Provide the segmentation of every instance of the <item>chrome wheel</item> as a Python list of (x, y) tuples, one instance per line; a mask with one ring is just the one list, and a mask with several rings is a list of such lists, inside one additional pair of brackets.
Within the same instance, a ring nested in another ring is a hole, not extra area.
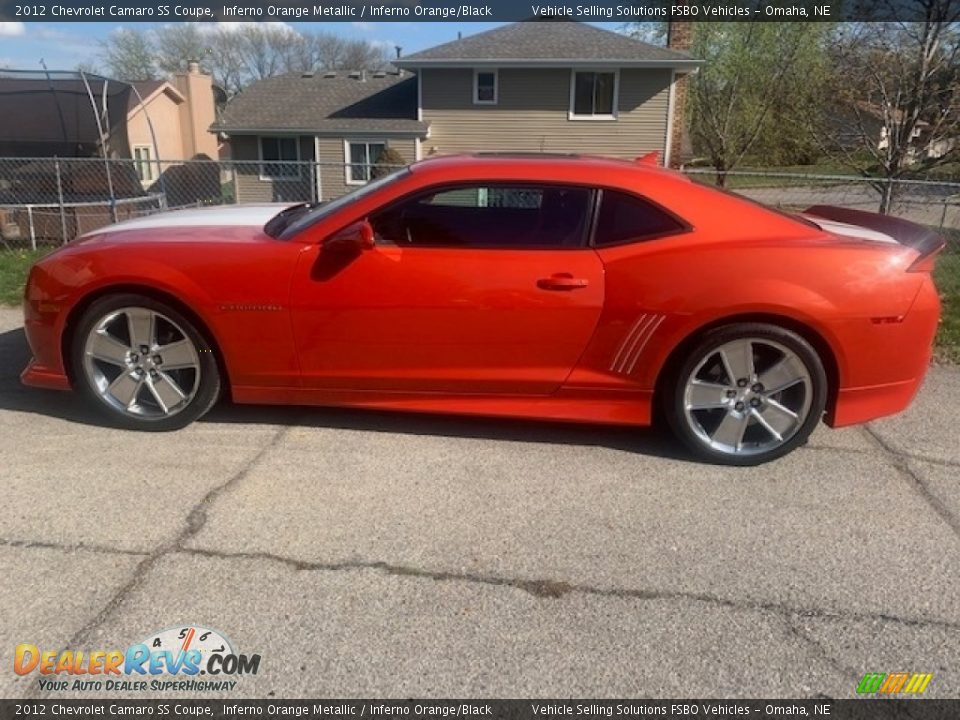
[(725, 455), (739, 457), (767, 453), (790, 441), (804, 425), (810, 415), (814, 394), (810, 368), (795, 352), (782, 343), (767, 338), (744, 337), (728, 341), (706, 352), (687, 377), (684, 385), (683, 404), (685, 420), (693, 434), (705, 447)]
[(126, 415), (145, 420), (170, 418), (189, 406), (200, 386), (201, 362), (195, 345), (179, 325), (162, 313), (144, 307), (123, 307), (110, 312), (94, 323), (85, 340), (83, 352), (83, 368), (91, 388), (108, 405)]

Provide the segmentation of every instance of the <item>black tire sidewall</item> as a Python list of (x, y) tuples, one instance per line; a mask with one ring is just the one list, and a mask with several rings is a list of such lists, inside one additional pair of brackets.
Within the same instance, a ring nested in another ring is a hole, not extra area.
[[(717, 464), (749, 466), (762, 464), (784, 456), (805, 443), (822, 418), (828, 397), (828, 380), (822, 360), (812, 345), (799, 334), (779, 326), (765, 323), (736, 323), (715, 328), (706, 332), (684, 357), (670, 378), (667, 398), (664, 407), (667, 421), (677, 438), (700, 459)], [(787, 347), (804, 363), (810, 375), (812, 386), (812, 394), (810, 410), (802, 426), (789, 440), (766, 452), (741, 456), (721, 452), (706, 446), (689, 426), (685, 411), (685, 388), (687, 379), (703, 358), (725, 343), (746, 337), (771, 340)]]
[[(218, 400), (221, 389), (220, 373), (214, 351), (204, 333), (199, 330), (194, 322), (169, 304), (147, 296), (129, 293), (106, 296), (95, 300), (84, 312), (70, 338), (69, 353), (71, 369), (76, 389), (97, 412), (99, 416), (114, 426), (125, 429), (162, 432), (183, 428), (208, 412)], [(140, 307), (161, 313), (177, 324), (194, 344), (200, 363), (200, 383), (199, 388), (187, 407), (170, 417), (156, 419), (136, 418), (122, 413), (104, 401), (88, 380), (84, 367), (84, 349), (87, 337), (97, 323), (108, 313), (126, 307)]]

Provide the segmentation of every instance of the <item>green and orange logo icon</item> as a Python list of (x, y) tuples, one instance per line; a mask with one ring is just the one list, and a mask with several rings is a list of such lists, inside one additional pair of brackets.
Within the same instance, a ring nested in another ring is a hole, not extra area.
[(893, 673), (868, 673), (863, 676), (856, 690), (856, 694), (877, 695), (911, 694), (918, 695), (924, 693), (933, 677), (933, 673), (920, 673), (897, 672)]

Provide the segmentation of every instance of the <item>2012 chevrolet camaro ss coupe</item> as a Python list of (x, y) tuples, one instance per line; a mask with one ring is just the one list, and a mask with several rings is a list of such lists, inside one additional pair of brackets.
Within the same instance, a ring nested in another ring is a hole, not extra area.
[(709, 461), (745, 465), (776, 459), (804, 442), (820, 420), (841, 427), (897, 412), (908, 405), (926, 373), (940, 308), (930, 271), (943, 240), (922, 226), (872, 213), (818, 206), (794, 217), (643, 163), (567, 156), (479, 155), (426, 159), (326, 204), (235, 206), (170, 212), (113, 225), (81, 237), (36, 263), (30, 275), (24, 304), (26, 333), (34, 356), (22, 378), (30, 386), (78, 390), (109, 420), (132, 429), (171, 431), (199, 418), (226, 392), (236, 402), (360, 407), (645, 426), (660, 416), (696, 455)]

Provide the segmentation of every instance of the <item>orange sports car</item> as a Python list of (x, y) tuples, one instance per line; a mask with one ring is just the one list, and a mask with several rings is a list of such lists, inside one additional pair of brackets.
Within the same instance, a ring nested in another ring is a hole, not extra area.
[(321, 205), (244, 205), (168, 212), (114, 225), (81, 237), (36, 263), (26, 288), (25, 326), (34, 357), (22, 376), (27, 385), (78, 391), (110, 421), (135, 430), (172, 430), (198, 419), (226, 393), (234, 402), (342, 406), (644, 426), (660, 415), (697, 456), (710, 461), (747, 466), (778, 458), (804, 442), (822, 417), (832, 427), (862, 422), (905, 409), (925, 377), (940, 306), (929, 272), (944, 240), (925, 228), (898, 219), (831, 207), (814, 207), (799, 215), (787, 215), (641, 162), (545, 155), (476, 155), (429, 159), (369, 183), (348, 195)]

